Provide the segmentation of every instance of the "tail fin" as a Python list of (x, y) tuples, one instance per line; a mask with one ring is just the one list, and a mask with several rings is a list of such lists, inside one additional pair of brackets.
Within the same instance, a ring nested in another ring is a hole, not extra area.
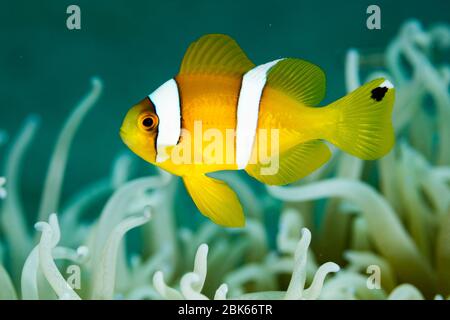
[(353, 155), (365, 160), (371, 160), (379, 158), (388, 153), (391, 149), (395, 140), (391, 117), (394, 101), (394, 95), (395, 91), (392, 84), (387, 80), (381, 78), (372, 81), (364, 85), (342, 98), (329, 105), (329, 110), (336, 109), (332, 113), (337, 117), (336, 124), (327, 134), (326, 139), (343, 150)]

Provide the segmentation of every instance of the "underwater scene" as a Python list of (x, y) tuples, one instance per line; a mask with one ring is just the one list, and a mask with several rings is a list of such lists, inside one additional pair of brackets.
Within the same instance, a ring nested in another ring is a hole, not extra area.
[(277, 1), (139, 0), (127, 1), (33, 1), (19, 0), (2, 3), (0, 22), (0, 300), (226, 300), (450, 300), (450, 2), (441, 0), (417, 1), (325, 1), (295, 0)]

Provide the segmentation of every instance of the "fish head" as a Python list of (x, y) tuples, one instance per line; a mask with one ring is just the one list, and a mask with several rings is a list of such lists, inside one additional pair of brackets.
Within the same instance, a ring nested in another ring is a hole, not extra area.
[(131, 108), (127, 113), (120, 129), (120, 135), (122, 140), (130, 149), (132, 151), (140, 157), (151, 163), (155, 163), (156, 155), (156, 142), (159, 120), (154, 107), (150, 99), (145, 98)]

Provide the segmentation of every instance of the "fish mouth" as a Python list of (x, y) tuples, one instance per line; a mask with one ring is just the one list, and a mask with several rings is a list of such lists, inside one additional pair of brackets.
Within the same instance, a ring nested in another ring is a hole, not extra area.
[(120, 128), (119, 133), (120, 136), (123, 141), (127, 140), (126, 139), (127, 133), (123, 128)]

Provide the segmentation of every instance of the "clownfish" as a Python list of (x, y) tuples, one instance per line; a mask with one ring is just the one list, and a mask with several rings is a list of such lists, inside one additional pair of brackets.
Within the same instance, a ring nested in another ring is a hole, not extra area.
[(325, 94), (325, 74), (320, 68), (309, 62), (294, 58), (283, 58), (255, 66), (235, 41), (227, 35), (211, 34), (202, 37), (190, 45), (182, 61), (178, 75), (163, 84), (130, 109), (126, 115), (120, 130), (120, 135), (125, 144), (135, 153), (146, 161), (182, 178), (188, 192), (201, 213), (220, 225), (228, 227), (240, 227), (245, 225), (244, 213), (237, 195), (226, 182), (207, 176), (212, 172), (226, 170), (244, 170), (255, 179), (268, 185), (283, 185), (292, 183), (310, 174), (328, 161), (331, 155), (329, 143), (350, 154), (365, 160), (377, 159), (389, 152), (394, 143), (394, 134), (391, 117), (394, 101), (394, 87), (388, 80), (381, 78), (368, 82), (347, 95), (326, 106), (317, 107)]

